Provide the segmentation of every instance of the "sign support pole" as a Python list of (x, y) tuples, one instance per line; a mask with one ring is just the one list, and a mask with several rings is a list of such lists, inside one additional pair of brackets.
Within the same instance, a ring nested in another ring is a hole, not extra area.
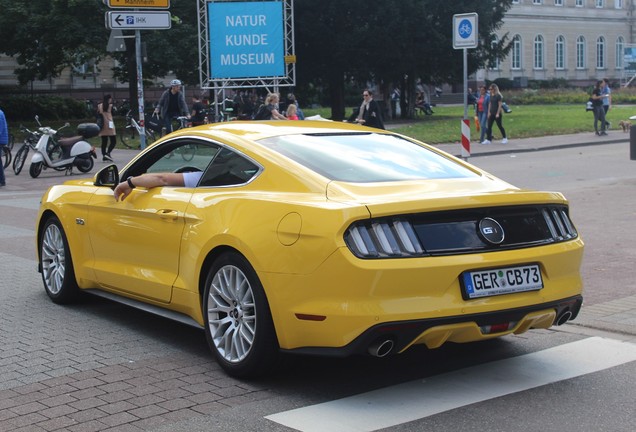
[(142, 72), (141, 37), (140, 30), (135, 30), (135, 43), (137, 70), (137, 86), (138, 108), (140, 131), (140, 146), (143, 150), (146, 146), (145, 117), (145, 107)]
[(470, 132), (471, 134), (470, 125), (470, 121), (468, 117), (467, 92), (468, 75), (467, 72), (467, 48), (463, 48), (463, 85), (464, 91), (463, 98), (464, 110), (464, 114), (461, 127), (462, 135), (462, 143), (461, 154), (465, 161), (470, 155)]

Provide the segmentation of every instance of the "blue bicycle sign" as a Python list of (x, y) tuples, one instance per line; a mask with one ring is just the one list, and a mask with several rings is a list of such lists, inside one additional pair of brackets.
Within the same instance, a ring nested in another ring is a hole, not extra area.
[(473, 27), (471, 23), (468, 19), (463, 19), (460, 23), (459, 25), (458, 32), (461, 38), (465, 39), (471, 36)]
[(463, 14), (457, 14), (453, 16), (453, 46), (455, 49), (468, 48), (477, 48), (478, 44), (478, 15), (475, 13), (467, 13)]

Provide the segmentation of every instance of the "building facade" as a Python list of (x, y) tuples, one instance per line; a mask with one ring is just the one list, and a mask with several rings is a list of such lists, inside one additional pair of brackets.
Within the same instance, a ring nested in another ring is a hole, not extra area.
[(521, 87), (529, 80), (564, 79), (574, 85), (586, 85), (600, 78), (607, 77), (616, 82), (627, 83), (635, 73), (626, 66), (623, 50), (635, 43), (635, 31), (634, 8), (636, 0), (513, 0), (513, 5), (505, 16), (503, 25), (497, 32), (498, 39), (507, 34), (512, 43), (512, 49), (506, 58), (497, 61), (476, 73), (475, 80), (480, 81), (510, 78)]

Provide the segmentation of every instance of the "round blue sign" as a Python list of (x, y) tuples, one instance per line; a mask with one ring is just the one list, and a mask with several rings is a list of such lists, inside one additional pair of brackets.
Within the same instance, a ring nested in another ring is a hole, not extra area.
[(458, 28), (458, 32), (461, 38), (465, 39), (471, 36), (473, 29), (473, 27), (469, 19), (463, 19), (459, 24)]

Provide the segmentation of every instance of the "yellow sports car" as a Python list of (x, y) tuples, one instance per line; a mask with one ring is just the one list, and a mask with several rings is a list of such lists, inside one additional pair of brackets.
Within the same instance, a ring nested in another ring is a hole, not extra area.
[[(80, 292), (90, 292), (203, 328), (216, 361), (232, 376), (252, 376), (267, 372), (282, 352), (337, 356), (367, 353), (379, 357), (402, 352), (417, 343), (436, 348), (447, 342), (470, 342), (562, 324), (576, 317), (582, 304), (580, 266), (584, 245), (569, 216), (568, 202), (560, 193), (522, 190), (435, 148), (391, 132), (335, 122), (283, 121), (275, 122), (230, 122), (180, 130), (149, 146), (120, 171), (113, 164), (102, 169), (93, 179), (73, 180), (52, 187), (43, 195), (37, 226), (37, 250), (45, 291), (56, 304), (74, 300)], [(129, 179), (151, 179), (152, 173), (185, 173), (191, 184), (142, 188)], [(113, 189), (122, 180), (132, 189), (123, 201), (115, 200)]]

